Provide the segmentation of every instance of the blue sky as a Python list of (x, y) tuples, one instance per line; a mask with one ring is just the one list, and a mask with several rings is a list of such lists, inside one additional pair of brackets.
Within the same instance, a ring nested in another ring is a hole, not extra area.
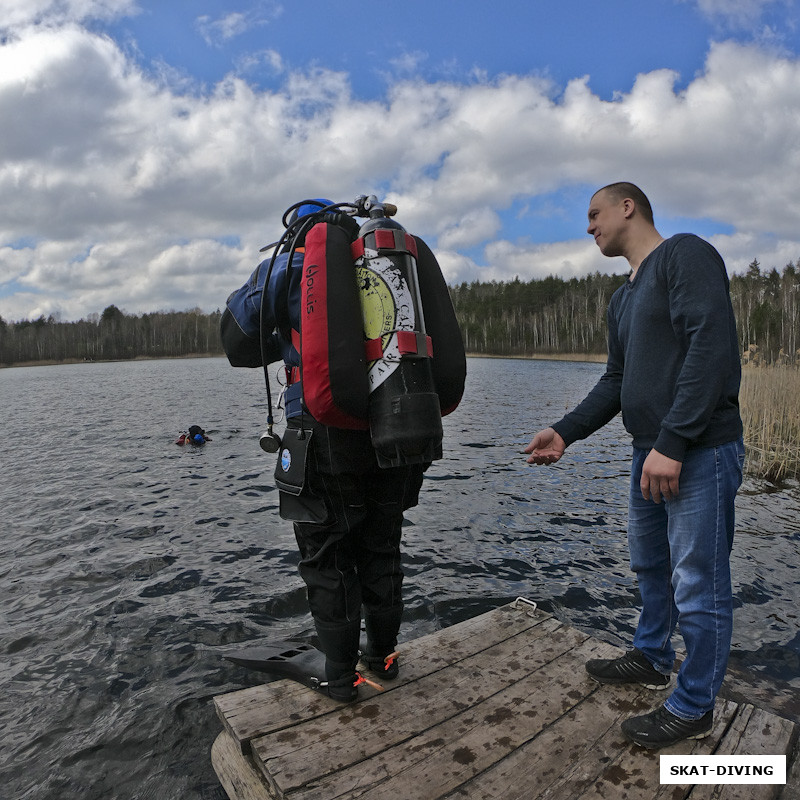
[(0, 313), (7, 321), (45, 314), (72, 320), (100, 312), (112, 302), (130, 314), (169, 308), (216, 309), (257, 264), (259, 246), (277, 237), (282, 209), (305, 196), (327, 196), (340, 202), (373, 192), (399, 205), (398, 221), (431, 243), (450, 282), (625, 272), (624, 261), (604, 259), (585, 232), (587, 202), (594, 189), (616, 179), (634, 180), (649, 194), (662, 235), (689, 229), (713, 241), (734, 273), (754, 259), (771, 268), (800, 258), (800, 200), (795, 177), (800, 169), (800, 9), (787, 0), (673, 0), (539, 3), (412, 0), (399, 4), (183, 0), (0, 0), (0, 112), (8, 122), (0, 146)]
[[(162, 61), (196, 79), (212, 85), (230, 72), (242, 69), (243, 56), (267, 49), (280, 53), (285, 69), (304, 69), (313, 64), (347, 73), (355, 95), (366, 98), (383, 95), (392, 80), (412, 74), (428, 81), (466, 81), (476, 72), (491, 76), (539, 72), (563, 87), (573, 77), (588, 74), (592, 90), (608, 100), (617, 91), (629, 91), (636, 73), (664, 68), (677, 69), (686, 80), (702, 68), (709, 41), (721, 27), (697, 12), (694, 4), (659, 0), (636, 3), (629, 0), (608, 0), (599, 7), (582, 0), (554, 3), (407, 0), (403, 3), (362, 5), (313, 2), (292, 6), (269, 2), (242, 5), (196, 0), (180, 0), (176, 2), (140, 3), (141, 13), (111, 25), (97, 25), (121, 41), (135, 41), (142, 63)], [(243, 71), (254, 84), (266, 89), (280, 87), (281, 75), (264, 63)]]

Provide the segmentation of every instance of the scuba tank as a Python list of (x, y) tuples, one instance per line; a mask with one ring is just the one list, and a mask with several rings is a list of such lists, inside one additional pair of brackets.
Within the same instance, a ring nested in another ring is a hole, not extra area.
[(417, 270), (417, 241), (386, 213), (394, 209), (371, 198), (359, 198), (369, 218), (360, 228), (358, 238), (351, 245), (363, 316), (369, 390), (368, 407), (369, 430), (379, 465), (385, 467), (416, 463), (428, 463), (442, 457), (442, 427), (440, 403), (433, 377), (431, 340), (426, 331)]
[[(272, 400), (266, 367), (281, 355), (273, 337), (290, 342), (299, 356), (300, 367), (286, 370), (287, 383), (284, 400), (287, 417), (300, 415), (304, 409), (322, 424), (336, 428), (369, 431), (380, 467), (429, 462), (442, 457), (442, 416), (455, 410), (464, 394), (466, 359), (459, 326), (442, 272), (430, 248), (390, 218), (398, 209), (373, 197), (361, 196), (352, 203), (331, 203), (321, 200), (298, 202), (283, 215), (286, 231), (279, 241), (262, 249), (276, 248), (271, 259), (260, 264), (246, 285), (229, 297), (220, 324), (226, 353), (233, 366), (264, 367), (268, 409), (268, 429), (259, 442), (266, 452), (277, 452), (281, 438), (272, 432)], [(269, 295), (270, 277), (278, 252), (286, 252), (289, 269), (301, 244), (305, 251), (296, 277), (286, 281), (286, 302)], [(262, 309), (267, 301), (285, 309), (300, 301), (295, 330), (285, 314), (275, 313), (275, 330), (261, 325)], [(296, 300), (289, 296), (292, 285), (300, 293)], [(370, 217), (360, 228), (354, 217)], [(303, 210), (287, 220), (289, 213)]]

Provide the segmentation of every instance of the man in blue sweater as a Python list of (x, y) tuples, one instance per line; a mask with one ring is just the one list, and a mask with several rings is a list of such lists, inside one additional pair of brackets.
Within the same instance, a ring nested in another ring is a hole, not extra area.
[(598, 430), (621, 411), (624, 425), (633, 440), (628, 529), (631, 566), (637, 576), (643, 605), (631, 651), (616, 659), (593, 659), (585, 665), (590, 676), (601, 683), (636, 683), (661, 690), (669, 687), (675, 654), (670, 640), (678, 624), (688, 653), (678, 672), (675, 687), (662, 706), (648, 714), (623, 721), (622, 729), (627, 738), (644, 747), (659, 748), (687, 738), (702, 738), (711, 731), (715, 699), (725, 675), (732, 632), (732, 596), (729, 557), (733, 541), (735, 496), (741, 482), (744, 453), (738, 395), (741, 371), (728, 277), (722, 258), (710, 244), (692, 234), (679, 234), (665, 240), (655, 229), (650, 201), (638, 187), (624, 181), (601, 188), (590, 200), (588, 231), (606, 257), (625, 256), (632, 270), (627, 282), (615, 292), (608, 307), (608, 359), (605, 373), (583, 401), (558, 422), (535, 435), (525, 451), (531, 464), (551, 464), (559, 460), (568, 446)]

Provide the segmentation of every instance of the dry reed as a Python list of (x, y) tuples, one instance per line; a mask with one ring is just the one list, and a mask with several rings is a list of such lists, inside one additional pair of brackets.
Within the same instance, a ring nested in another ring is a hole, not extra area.
[(777, 484), (785, 478), (800, 478), (800, 369), (783, 366), (765, 367), (744, 367), (743, 372), (740, 399), (746, 449), (746, 472)]

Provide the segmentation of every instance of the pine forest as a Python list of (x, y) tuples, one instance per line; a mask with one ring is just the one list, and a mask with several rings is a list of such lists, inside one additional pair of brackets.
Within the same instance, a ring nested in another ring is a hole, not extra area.
[[(626, 276), (594, 274), (567, 280), (555, 277), (526, 281), (464, 283), (449, 287), (468, 353), (480, 355), (515, 356), (558, 355), (603, 355), (606, 344), (606, 309), (612, 292), (624, 282)], [(184, 311), (161, 311), (139, 315), (127, 314), (112, 304), (100, 313), (75, 322), (62, 322), (52, 317), (10, 322), (0, 319), (0, 364), (7, 366), (44, 362), (114, 360), (222, 354), (218, 331), (221, 311), (206, 313), (199, 309)], [(743, 361), (763, 365), (800, 363), (800, 267), (791, 262), (782, 269), (763, 270), (756, 259), (743, 274), (731, 277), (731, 291)]]

